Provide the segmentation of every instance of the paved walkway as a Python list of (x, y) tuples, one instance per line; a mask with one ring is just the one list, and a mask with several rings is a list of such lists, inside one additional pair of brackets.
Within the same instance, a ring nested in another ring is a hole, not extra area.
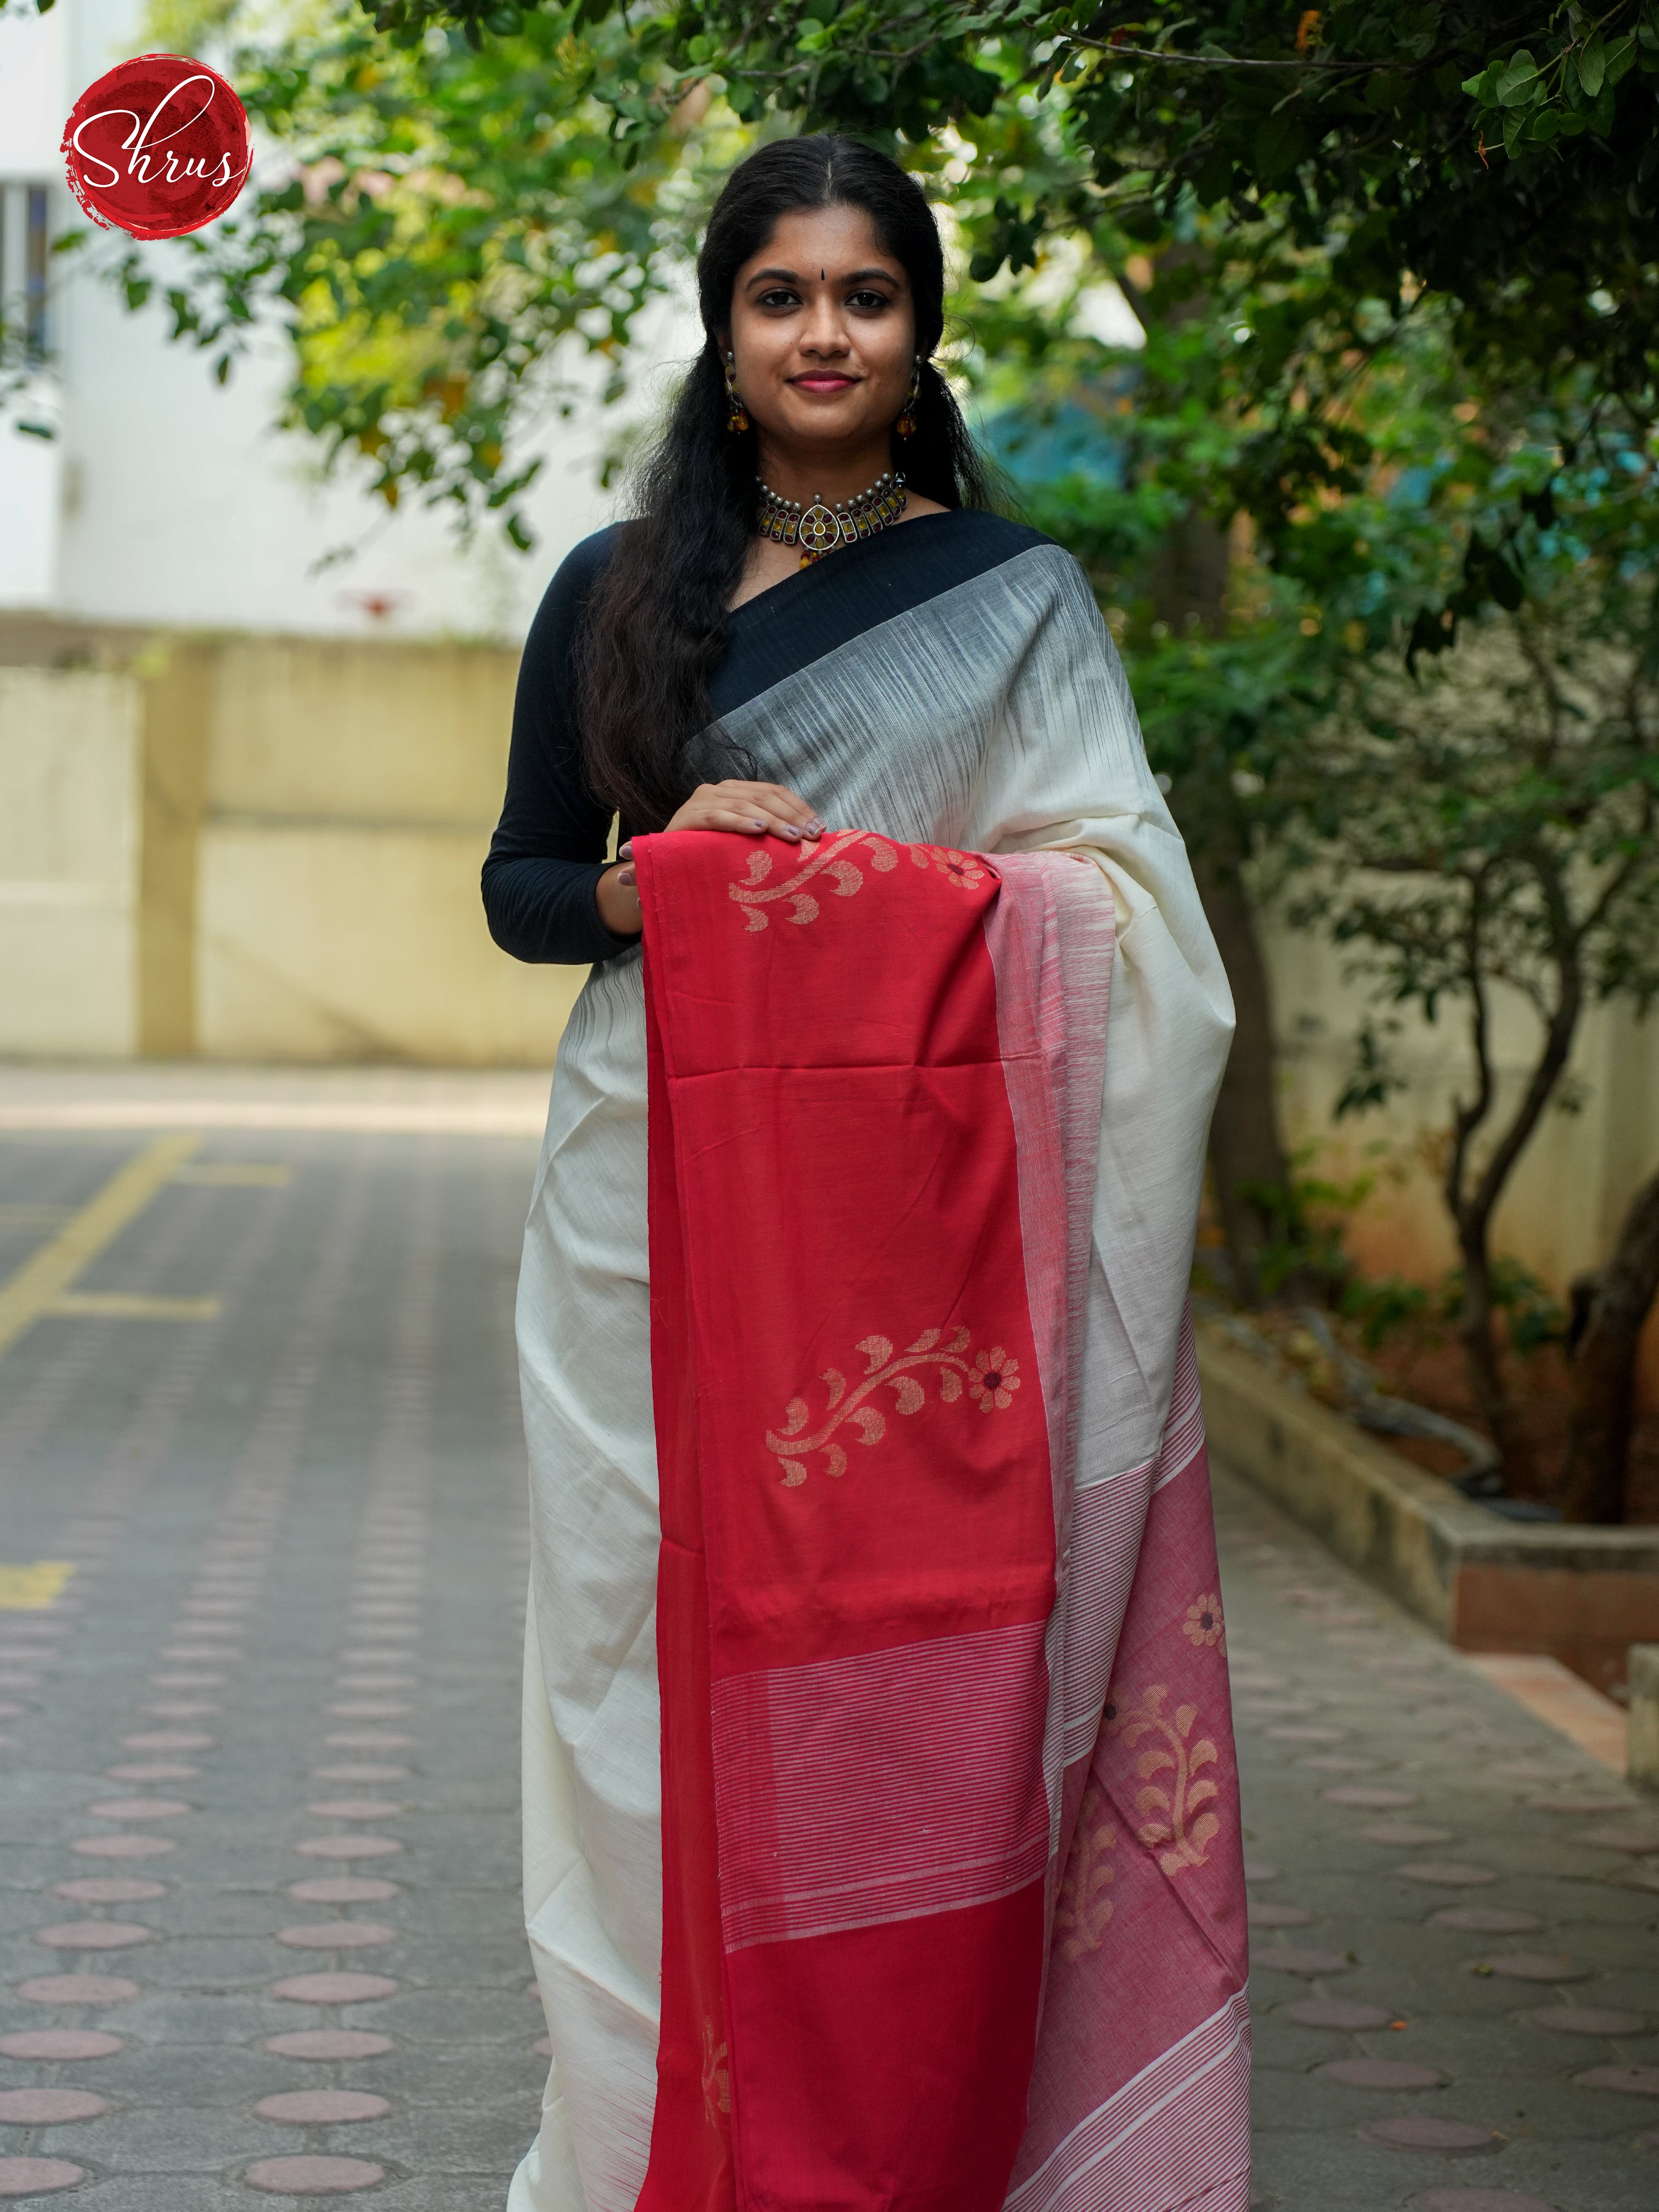
[[(0, 1084), (0, 2195), (139, 2212), (210, 2212), (356, 2191), (398, 2212), (501, 2212), (507, 2178), (535, 2125), (541, 2032), (517, 1905), (516, 1736), (525, 1539), (509, 1310), (539, 1085), (204, 1076)], [(1258, 2203), (1299, 2212), (1418, 2206), (1430, 2212), (1634, 2212), (1659, 2204), (1658, 1815), (1231, 1483), (1219, 1491), (1257, 1924)]]

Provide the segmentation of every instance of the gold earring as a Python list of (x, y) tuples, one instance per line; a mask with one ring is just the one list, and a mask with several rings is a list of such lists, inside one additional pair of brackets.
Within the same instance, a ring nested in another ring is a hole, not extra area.
[(914, 434), (916, 428), (916, 407), (919, 398), (921, 365), (919, 357), (914, 369), (911, 381), (902, 408), (894, 425), (896, 436), (908, 439)]
[(734, 355), (728, 349), (726, 359), (725, 379), (728, 408), (727, 424), (728, 433), (738, 435), (750, 428), (750, 420), (736, 386)]

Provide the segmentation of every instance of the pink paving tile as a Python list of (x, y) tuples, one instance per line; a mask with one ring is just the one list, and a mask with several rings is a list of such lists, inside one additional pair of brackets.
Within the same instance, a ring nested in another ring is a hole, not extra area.
[(389, 1720), (406, 1717), (414, 1709), (406, 1702), (384, 1698), (347, 1698), (330, 1703), (325, 1710), (339, 1719), (356, 1720)]
[(295, 1844), (294, 1849), (301, 1856), (341, 1861), (379, 1857), (401, 1852), (404, 1846), (398, 1839), (386, 1837), (346, 1835), (304, 1839)]
[(1381, 1845), (1411, 1848), (1421, 1848), (1446, 1844), (1453, 1839), (1451, 1831), (1404, 1821), (1384, 1821), (1366, 1826), (1358, 1832), (1362, 1839)]
[(1365, 2138), (1396, 2149), (1453, 2156), (1480, 2154), (1498, 2149), (1501, 2139), (1491, 2130), (1467, 2123), (1409, 2113), (1370, 2122), (1359, 2131)]
[(167, 1884), (137, 1876), (101, 1876), (76, 1878), (52, 1885), (54, 1894), (69, 1900), (89, 1904), (134, 1903), (153, 1899), (167, 1893)]
[(1564, 1954), (1515, 1953), (1494, 1955), (1479, 1963), (1477, 1970), (1505, 1979), (1558, 1984), (1589, 1978), (1590, 1970)]
[(329, 1782), (365, 1784), (393, 1782), (409, 1778), (412, 1771), (408, 1766), (374, 1762), (343, 1762), (313, 1768), (312, 1771), (316, 1778)]
[(1249, 1904), (1247, 1916), (1249, 1926), (1272, 1929), (1305, 1926), (1312, 1923), (1315, 1915), (1306, 1910), (1285, 1904), (1252, 1899)]
[(106, 1778), (123, 1783), (149, 1785), (162, 1782), (190, 1780), (199, 1777), (200, 1768), (185, 1761), (152, 1760), (120, 1765), (104, 1770)]
[(275, 2055), (311, 2062), (331, 2063), (373, 2058), (386, 2054), (394, 2047), (392, 2039), (381, 2033), (350, 2029), (315, 2029), (286, 2033), (267, 2039), (264, 2048)]
[(1283, 2008), (1283, 2016), (1298, 2024), (1319, 2029), (1355, 2033), (1386, 2028), (1390, 2025), (1390, 2014), (1382, 2008), (1361, 2002), (1331, 1998), (1316, 1998), (1299, 2001)]
[(1324, 1950), (1293, 1948), (1288, 1947), (1264, 1946), (1252, 1952), (1251, 1970), (1269, 1970), (1310, 1979), (1350, 1972), (1352, 1962), (1343, 1954)]
[(383, 2118), (392, 2108), (384, 2097), (361, 2091), (326, 2088), (281, 2093), (261, 2099), (255, 2106), (256, 2114), (268, 2120), (289, 2124), (331, 2124)]
[(419, 1678), (404, 1673), (355, 1671), (342, 1674), (336, 1686), (342, 1693), (355, 1695), (412, 1691), (417, 1686)]
[(1332, 1753), (1314, 1755), (1302, 1759), (1298, 1764), (1308, 1771), (1329, 1773), (1358, 1773), (1376, 1771), (1386, 1763), (1377, 1759), (1365, 1756)]
[(1546, 1923), (1536, 1916), (1522, 1911), (1498, 1907), (1462, 1906), (1440, 1909), (1429, 1917), (1439, 1925), (1471, 1932), (1499, 1935), (1537, 1932)]
[(374, 2186), (385, 2179), (385, 2168), (373, 2162), (343, 2157), (308, 2154), (264, 2159), (252, 2163), (242, 2177), (250, 2186), (272, 2194), (298, 2196), (343, 2193)]
[(167, 1854), (177, 1849), (176, 1840), (152, 1835), (130, 1832), (97, 1835), (71, 1839), (69, 1849), (79, 1856), (112, 1860), (127, 1860), (152, 1857)]
[(1339, 1726), (1321, 1724), (1290, 1723), (1270, 1727), (1264, 1732), (1270, 1739), (1293, 1743), (1332, 1744), (1343, 1741), (1349, 1731)]
[(1361, 2057), (1328, 2062), (1315, 2069), (1321, 2075), (1353, 2087), (1396, 2093), (1422, 2091), (1444, 2086), (1447, 2077), (1436, 2069), (1412, 2062)]
[(406, 1749), (413, 1746), (417, 1739), (407, 1734), (378, 1731), (348, 1730), (333, 1732), (325, 1735), (325, 1745), (330, 1749), (356, 1750), (387, 1752)]
[(291, 1976), (272, 1985), (271, 1995), (293, 2002), (320, 2005), (348, 2004), (387, 1997), (396, 1993), (399, 1985), (394, 1979), (384, 1976), (341, 1971)]
[(55, 2027), (18, 2031), (0, 2036), (0, 2055), (21, 2060), (55, 2063), (95, 2059), (114, 2055), (126, 2047), (121, 2036), (90, 2029)]
[(363, 1903), (381, 1901), (400, 1893), (401, 1884), (379, 1878), (348, 1875), (311, 1877), (289, 1886), (288, 1895), (304, 1903), (334, 1904)]
[(312, 1815), (348, 1820), (376, 1820), (397, 1817), (407, 1809), (399, 1803), (381, 1799), (362, 1798), (338, 1798), (311, 1802), (306, 1808)]
[(1521, 1800), (1528, 1808), (1566, 1814), (1587, 1815), (1627, 1813), (1631, 1808), (1627, 1799), (1604, 1793), (1555, 1790), (1532, 1792)]
[(1469, 1887), (1484, 1886), (1497, 1882), (1498, 1875), (1492, 1870), (1468, 1863), (1423, 1862), (1406, 1863), (1393, 1869), (1396, 1875), (1419, 1884), (1434, 1887)]
[(1556, 2208), (1546, 2200), (1506, 2190), (1462, 2189), (1458, 2188), (1428, 2191), (1412, 2198), (1413, 2212), (1556, 2212)]
[(1565, 2005), (1540, 2008), (1527, 2015), (1534, 2024), (1552, 2033), (1608, 2039), (1622, 2039), (1647, 2033), (1649, 2024), (1644, 2014), (1615, 2008)]
[(13, 1719), (22, 1717), (31, 1708), (15, 1699), (0, 1698), (0, 1718)]
[(544, 2036), (533, 2043), (531, 2047), (532, 2054), (551, 2060), (553, 2055), (550, 2038)]
[(380, 1947), (396, 1942), (398, 1931), (381, 1923), (341, 1919), (324, 1923), (294, 1926), (279, 1930), (275, 1940), (289, 1947), (308, 1950), (344, 1950)]
[(151, 1821), (176, 1819), (189, 1814), (192, 1808), (186, 1802), (164, 1798), (125, 1797), (96, 1802), (84, 1808), (89, 1816), (106, 1820)]
[(204, 1719), (216, 1716), (221, 1709), (217, 1702), (210, 1699), (168, 1697), (143, 1701), (137, 1710), (155, 1718), (166, 1720)]
[(1612, 1824), (1581, 1832), (1572, 1838), (1577, 1843), (1632, 1856), (1643, 1856), (1659, 1852), (1659, 1822), (1638, 1820), (1620, 1824)]
[(63, 1950), (98, 1951), (129, 1948), (152, 1941), (155, 1931), (140, 1924), (109, 1920), (85, 1920), (48, 1926), (36, 1930), (33, 1940), (46, 1948)]
[(1576, 2086), (1646, 2097), (1659, 2097), (1659, 2068), (1627, 2065), (1613, 2065), (1593, 2069), (1573, 2076)]
[(1267, 1884), (1280, 1879), (1281, 1871), (1278, 1867), (1261, 1862), (1246, 1859), (1243, 1867), (1244, 1879), (1247, 1884), (1255, 1885)]
[(8, 1692), (26, 1692), (43, 1686), (44, 1677), (40, 1672), (14, 1668), (0, 1668), (0, 1690)]
[(120, 1977), (88, 1973), (30, 1977), (17, 1984), (17, 1993), (27, 2001), (58, 2006), (69, 2005), (103, 2006), (128, 2001), (140, 1994), (138, 1984)]
[(88, 2178), (87, 2170), (65, 2160), (41, 2157), (0, 2157), (0, 2198), (13, 2198), (48, 2194), (74, 2187)]
[(36, 2087), (0, 2091), (0, 2124), (27, 2126), (48, 2125), (94, 2118), (108, 2110), (107, 2100), (92, 2092), (64, 2087)]
[(198, 1731), (177, 1730), (160, 1730), (131, 1734), (121, 1738), (125, 1747), (143, 1753), (198, 1752), (213, 1748), (216, 1741), (211, 1735)]

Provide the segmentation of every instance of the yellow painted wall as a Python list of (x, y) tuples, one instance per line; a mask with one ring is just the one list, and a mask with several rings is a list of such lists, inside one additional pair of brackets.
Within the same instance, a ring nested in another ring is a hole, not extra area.
[(498, 648), (294, 640), (125, 640), (116, 671), (0, 666), (0, 1053), (118, 1057), (134, 1053), (268, 1060), (386, 1060), (455, 1066), (546, 1066), (586, 969), (524, 966), (501, 952), (488, 936), (478, 893), (478, 872), (501, 803), (518, 655)]
[(0, 1051), (94, 1057), (130, 1054), (137, 1045), (137, 896), (140, 839), (141, 702), (134, 682), (118, 674), (0, 668)]

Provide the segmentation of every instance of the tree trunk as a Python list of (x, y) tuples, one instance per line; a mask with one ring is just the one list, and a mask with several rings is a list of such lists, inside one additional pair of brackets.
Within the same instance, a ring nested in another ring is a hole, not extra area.
[(1274, 1053), (1266, 972), (1251, 910), (1237, 871), (1219, 866), (1213, 855), (1201, 850), (1193, 855), (1198, 889), (1225, 969), (1235, 1003), (1237, 1027), (1212, 1126), (1209, 1149), (1215, 1198), (1235, 1270), (1237, 1291), (1248, 1304), (1258, 1304), (1264, 1294), (1261, 1264), (1270, 1244), (1283, 1243), (1287, 1233), (1288, 1168), (1279, 1131), (1274, 1079)]
[(1534, 1458), (1530, 1437), (1524, 1422), (1517, 1414), (1504, 1378), (1492, 1310), (1487, 1233), (1489, 1217), (1483, 1212), (1478, 1218), (1465, 1214), (1457, 1222), (1464, 1285), (1460, 1324), (1468, 1376), (1478, 1407), (1501, 1456), (1507, 1486), (1512, 1491), (1518, 1475), (1523, 1490), (1529, 1487)]
[(1610, 1259), (1594, 1280), (1586, 1327), (1573, 1354), (1571, 1382), (1571, 1427), (1563, 1510), (1567, 1520), (1609, 1524), (1623, 1520), (1629, 1443), (1633, 1423), (1636, 1364), (1640, 1334), (1659, 1288), (1659, 1176), (1657, 1173), (1639, 1190), (1628, 1209)]
[[(1288, 1167), (1279, 1129), (1274, 1075), (1275, 1058), (1266, 971), (1252, 910), (1242, 879), (1243, 845), (1218, 826), (1189, 853), (1202, 902), (1223, 960), (1235, 1003), (1237, 1026), (1212, 1125), (1209, 1155), (1215, 1197), (1233, 1267), (1235, 1291), (1246, 1304), (1257, 1304), (1266, 1293), (1261, 1265), (1270, 1245), (1284, 1245), (1291, 1230)], [(1224, 632), (1231, 550), (1227, 536), (1210, 517), (1194, 508), (1170, 529), (1159, 549), (1149, 580), (1152, 614), (1178, 636), (1196, 627), (1210, 636)], [(1299, 1297), (1311, 1294), (1300, 1270), (1281, 1287)], [(1200, 819), (1222, 811), (1212, 805), (1200, 809)]]

